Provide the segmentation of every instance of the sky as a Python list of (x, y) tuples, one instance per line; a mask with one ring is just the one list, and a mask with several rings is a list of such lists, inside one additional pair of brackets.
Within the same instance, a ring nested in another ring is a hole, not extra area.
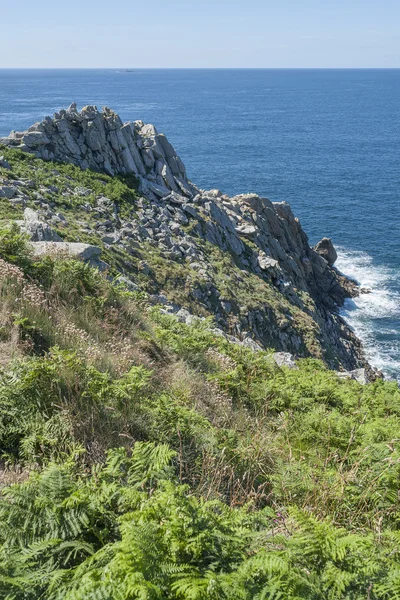
[(0, 0), (0, 23), (1, 39), (0, 68), (400, 68), (400, 0), (395, 0), (185, 0), (96, 0), (69, 0), (65, 3), (52, 0)]

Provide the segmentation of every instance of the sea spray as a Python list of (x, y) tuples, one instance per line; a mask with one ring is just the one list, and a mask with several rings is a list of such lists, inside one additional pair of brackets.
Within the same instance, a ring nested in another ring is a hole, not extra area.
[(338, 248), (338, 258), (335, 265), (340, 271), (356, 280), (361, 285), (361, 294), (357, 297), (346, 301), (341, 313), (364, 344), (367, 356), (372, 365), (382, 371), (386, 377), (397, 378), (400, 382), (400, 294), (396, 291), (399, 287), (400, 273), (393, 269), (377, 264), (370, 255), (364, 252), (350, 250), (343, 248)]

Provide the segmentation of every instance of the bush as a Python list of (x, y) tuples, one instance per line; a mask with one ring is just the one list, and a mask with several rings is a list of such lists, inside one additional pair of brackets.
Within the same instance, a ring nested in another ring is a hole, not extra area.
[(16, 223), (12, 223), (11, 225), (4, 227), (0, 227), (0, 258), (10, 263), (18, 266), (25, 270), (31, 265), (30, 254), (26, 235), (20, 232), (20, 229)]
[(135, 418), (140, 418), (141, 411), (139, 399), (149, 379), (149, 373), (142, 367), (133, 368), (121, 378), (116, 380), (88, 365), (75, 353), (53, 349), (50, 355), (43, 358), (26, 359), (16, 364), (12, 370), (0, 378), (0, 447), (9, 460), (23, 459), (29, 463), (41, 463), (72, 456), (84, 446), (89, 454), (93, 444), (101, 458), (106, 449), (120, 440), (119, 434), (125, 434), (129, 440), (135, 432)]

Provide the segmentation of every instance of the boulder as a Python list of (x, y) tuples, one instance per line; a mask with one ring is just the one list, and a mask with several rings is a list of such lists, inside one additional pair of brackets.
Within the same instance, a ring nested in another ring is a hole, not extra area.
[(164, 197), (164, 200), (173, 204), (182, 205), (184, 205), (187, 201), (187, 199), (181, 195), (173, 191), (168, 195), (169, 196)]
[(0, 198), (4, 198), (9, 199), (13, 198), (16, 194), (17, 192), (17, 188), (13, 186), (0, 186)]
[(33, 132), (29, 132), (24, 135), (22, 139), (24, 144), (30, 148), (34, 148), (48, 144), (49, 140), (43, 132), (35, 131)]
[(193, 205), (189, 204), (186, 204), (182, 205), (182, 210), (184, 211), (192, 217), (196, 219), (200, 218), (199, 217), (199, 213), (197, 209)]
[(120, 239), (121, 237), (119, 231), (115, 231), (102, 236), (102, 241), (106, 244), (111, 245), (116, 243), (121, 240)]
[(362, 385), (364, 385), (368, 383), (368, 379), (365, 368), (359, 368), (351, 371), (337, 372), (337, 376), (342, 379), (351, 379), (355, 380)]
[(329, 266), (333, 266), (333, 265), (337, 259), (337, 253), (330, 238), (325, 237), (318, 242), (314, 248), (315, 251), (326, 260)]
[(67, 256), (87, 262), (99, 259), (102, 252), (99, 247), (83, 243), (71, 242), (58, 242), (41, 241), (37, 242), (31, 242), (30, 245), (32, 247), (34, 256), (38, 257), (46, 255), (57, 256)]
[(271, 257), (266, 255), (262, 253), (260, 253), (257, 260), (259, 266), (262, 270), (275, 269), (279, 268), (279, 262)]
[(257, 232), (257, 228), (253, 225), (247, 224), (243, 224), (236, 227), (236, 231), (238, 234), (248, 238), (254, 238)]
[(99, 247), (83, 243), (71, 242), (59, 242), (41, 241), (39, 242), (30, 242), (30, 245), (33, 251), (33, 255), (36, 257), (49, 256), (62, 258), (65, 257), (81, 260), (99, 271), (105, 271), (109, 269), (109, 265), (100, 259), (102, 250)]
[(286, 367), (292, 369), (298, 369), (298, 368), (295, 362), (293, 355), (287, 352), (277, 352), (272, 354), (272, 357), (274, 361), (278, 367)]
[(23, 228), (29, 236), (31, 241), (38, 242), (46, 241), (53, 242), (61, 242), (62, 239), (48, 224), (41, 221), (37, 212), (27, 207), (24, 212), (24, 224)]
[(11, 167), (10, 163), (6, 160), (4, 156), (0, 156), (0, 167), (5, 169), (10, 170), (11, 168)]
[(242, 342), (243, 346), (249, 348), (255, 352), (258, 352), (263, 350), (262, 346), (255, 341), (251, 338), (250, 337), (246, 337)]

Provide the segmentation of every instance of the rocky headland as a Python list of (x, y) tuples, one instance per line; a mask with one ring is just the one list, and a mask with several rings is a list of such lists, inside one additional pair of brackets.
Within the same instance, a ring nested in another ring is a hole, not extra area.
[[(113, 277), (130, 290), (150, 292), (150, 299), (183, 320), (212, 317), (217, 328), (225, 334), (255, 348), (269, 348), (298, 357), (319, 357), (331, 368), (346, 371), (365, 369), (357, 377), (374, 378), (375, 374), (367, 362), (360, 342), (338, 312), (345, 299), (358, 294), (357, 285), (335, 269), (336, 252), (330, 240), (324, 237), (314, 248), (310, 247), (307, 236), (287, 203), (270, 201), (251, 192), (231, 197), (218, 190), (201, 190), (188, 179), (184, 165), (171, 144), (155, 127), (139, 121), (124, 123), (110, 108), (85, 107), (79, 112), (73, 103), (67, 110), (63, 110), (22, 132), (14, 132), (0, 140), (7, 156), (0, 158), (0, 197), (15, 213), (17, 224), (28, 234), (36, 256), (57, 252), (67, 253), (111, 273)], [(108, 197), (104, 180), (104, 194), (89, 186), (79, 185), (55, 163), (72, 165), (114, 178), (132, 190), (132, 197)], [(21, 156), (16, 150), (35, 156), (23, 176), (15, 174), (15, 162)], [(43, 161), (52, 163), (54, 184), (37, 175)]]

